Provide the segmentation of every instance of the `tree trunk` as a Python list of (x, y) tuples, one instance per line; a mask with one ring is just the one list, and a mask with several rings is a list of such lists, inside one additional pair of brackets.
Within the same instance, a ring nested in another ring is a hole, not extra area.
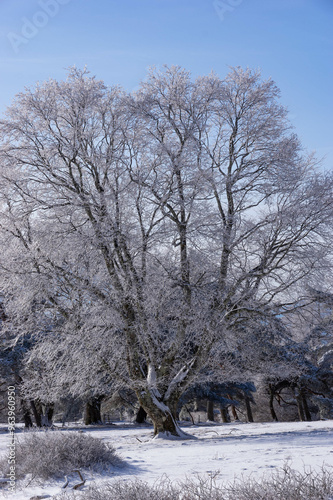
[[(154, 429), (154, 436), (160, 435), (165, 436), (171, 435), (177, 437), (184, 437), (187, 435), (182, 432), (175, 419), (170, 408), (164, 402), (160, 400), (160, 396), (158, 397), (154, 394), (153, 390), (146, 390), (148, 391), (137, 392), (137, 396), (139, 403), (146, 412), (153, 423)], [(170, 406), (173, 407), (172, 400)]]
[(25, 400), (23, 399), (21, 399), (21, 406), (23, 415), (23, 419), (25, 426), (25, 428), (29, 428), (33, 427), (33, 424), (29, 408), (28, 408)]
[(49, 404), (51, 405), (46, 405), (43, 407), (43, 411), (41, 417), (41, 425), (45, 427), (51, 427), (53, 423), (52, 421), (53, 417), (54, 409), (54, 404)]
[(178, 421), (179, 419), (179, 401), (181, 394), (177, 390), (173, 395), (168, 401), (168, 406), (174, 419), (174, 420)]
[(303, 390), (301, 393), (301, 397), (304, 411), (305, 417), (307, 421), (311, 421), (312, 420), (310, 411), (308, 405), (306, 396)]
[(210, 421), (214, 422), (214, 402), (210, 400), (207, 400), (207, 420)]
[(104, 397), (105, 396), (100, 396), (92, 398), (90, 400), (86, 402), (85, 410), (84, 415), (84, 421), (85, 425), (100, 424), (102, 423), (101, 412), (101, 403)]
[(302, 398), (300, 394), (298, 394), (297, 396), (296, 394), (296, 399), (298, 411), (298, 413), (300, 421), (304, 421), (306, 420), (305, 417), (303, 405)]
[(234, 405), (231, 405), (231, 409), (234, 420), (235, 421), (239, 421), (239, 419), (236, 409)]
[(147, 413), (142, 407), (143, 406), (140, 406), (136, 416), (135, 422), (139, 424), (141, 424), (145, 422), (146, 421)]
[(39, 402), (32, 400), (31, 401), (31, 406), (33, 413), (35, 421), (37, 427), (41, 427), (42, 425), (42, 410), (41, 405)]
[[(239, 419), (236, 409), (234, 405), (230, 405), (232, 414), (235, 421), (239, 421)], [(229, 394), (227, 395), (229, 399), (232, 399), (230, 395)]]
[(245, 395), (244, 399), (245, 401), (247, 416), (248, 422), (254, 422), (252, 411), (252, 410), (249, 397)]
[(194, 419), (192, 414), (186, 405), (184, 405), (184, 407), (189, 415), (191, 419), (192, 425), (195, 425)]
[(269, 395), (270, 393), (269, 405), (270, 411), (273, 421), (278, 421), (278, 419), (274, 409), (274, 399), (275, 393), (274, 386), (271, 384), (269, 384)]
[(230, 416), (227, 407), (222, 407), (221, 405), (220, 410), (222, 421), (224, 423), (230, 423)]
[(33, 427), (33, 424), (29, 410), (26, 407), (23, 412), (23, 418), (25, 426), (25, 428), (29, 428)]

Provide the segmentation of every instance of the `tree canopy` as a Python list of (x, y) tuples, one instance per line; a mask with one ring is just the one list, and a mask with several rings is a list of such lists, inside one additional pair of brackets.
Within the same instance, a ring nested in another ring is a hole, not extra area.
[(258, 71), (235, 68), (222, 80), (214, 74), (193, 80), (188, 72), (178, 67), (166, 67), (161, 71), (152, 69), (138, 91), (129, 94), (118, 87), (108, 88), (85, 70), (70, 69), (66, 82), (50, 80), (18, 95), (0, 125), (0, 188), (1, 286), (10, 331), (16, 335), (34, 334), (44, 345), (44, 362), (78, 375), (86, 363), (91, 372), (104, 372), (136, 391), (139, 402), (153, 420), (156, 432), (180, 433), (174, 418), (174, 408), (182, 392), (210, 366), (221, 362), (223, 354), (243, 323), (254, 317), (259, 322), (299, 306), (306, 300), (303, 284), (323, 275), (330, 250), (329, 240), (333, 206), (332, 175), (317, 171), (315, 158), (305, 154), (288, 121), (286, 110), (279, 103), (279, 90), (272, 80), (263, 81)]

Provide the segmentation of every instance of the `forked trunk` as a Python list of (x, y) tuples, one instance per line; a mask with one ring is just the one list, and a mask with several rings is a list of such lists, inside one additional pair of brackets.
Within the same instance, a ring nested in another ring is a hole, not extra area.
[(137, 396), (140, 404), (147, 414), (153, 423), (154, 427), (154, 436), (166, 437), (171, 436), (182, 438), (186, 438), (190, 437), (181, 430), (169, 406), (168, 406), (162, 401), (160, 396), (158, 396), (151, 389), (150, 391), (138, 393)]
[(154, 411), (151, 417), (153, 422), (154, 428), (154, 436), (161, 435), (167, 435), (165, 436), (171, 435), (177, 437), (182, 437), (182, 432), (179, 427), (177, 423), (174, 419), (171, 413), (166, 411), (161, 413)]

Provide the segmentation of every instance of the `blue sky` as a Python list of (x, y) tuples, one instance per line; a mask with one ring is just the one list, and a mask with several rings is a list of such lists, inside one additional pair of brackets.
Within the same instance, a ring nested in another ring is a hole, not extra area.
[(2, 114), (15, 95), (26, 87), (50, 78), (64, 79), (69, 66), (87, 67), (95, 75), (109, 85), (119, 84), (131, 91), (144, 79), (149, 66), (179, 65), (191, 71), (194, 77), (214, 70), (223, 79), (230, 66), (261, 68), (264, 77), (272, 77), (282, 92), (281, 102), (290, 110), (290, 118), (303, 144), (309, 151), (316, 150), (318, 157), (327, 156), (322, 165), (327, 169), (333, 169), (333, 29), (333, 0), (62, 0), (0, 0), (0, 114)]

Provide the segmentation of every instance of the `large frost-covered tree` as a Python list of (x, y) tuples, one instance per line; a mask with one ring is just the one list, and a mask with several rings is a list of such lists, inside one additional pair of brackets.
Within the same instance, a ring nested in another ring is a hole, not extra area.
[(1, 237), (4, 248), (1, 258), (1, 288), (6, 300), (6, 314), (14, 321), (19, 334), (33, 331), (52, 345), (61, 337), (58, 361), (63, 355), (68, 337), (68, 354), (79, 367), (81, 350), (90, 336), (96, 372), (102, 367), (135, 391), (140, 404), (153, 421), (155, 433), (181, 434), (173, 415), (181, 393), (222, 356), (228, 339), (235, 335), (240, 323), (255, 315), (284, 311), (301, 302), (299, 283), (319, 273), (327, 254), (328, 226), (332, 213), (332, 177), (315, 171), (315, 159), (304, 155), (297, 137), (291, 132), (285, 109), (278, 102), (279, 92), (272, 80), (262, 81), (259, 72), (235, 68), (222, 80), (213, 74), (193, 81), (185, 70), (172, 66), (161, 71), (152, 70), (138, 91), (129, 95), (117, 87), (108, 88), (84, 71), (71, 69), (67, 81), (51, 80), (19, 94), (0, 125)]

